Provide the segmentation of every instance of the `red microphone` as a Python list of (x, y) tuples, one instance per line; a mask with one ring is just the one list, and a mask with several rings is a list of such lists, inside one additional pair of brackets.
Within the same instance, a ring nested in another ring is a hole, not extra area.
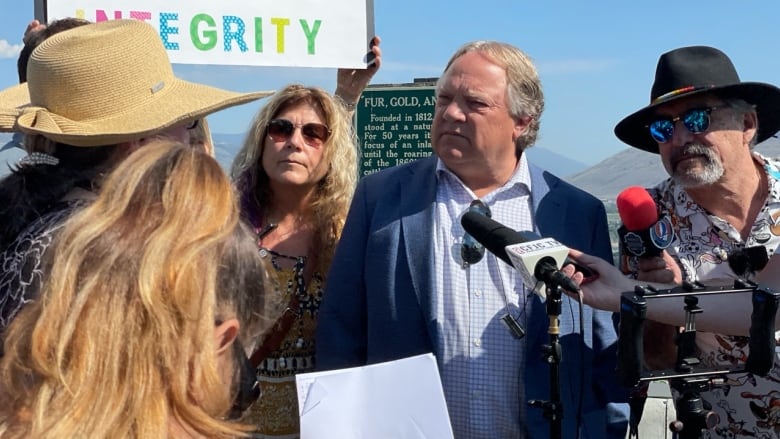
[(632, 186), (623, 190), (616, 199), (617, 209), (623, 224), (618, 230), (619, 239), (622, 250), (629, 255), (647, 258), (660, 256), (663, 249), (669, 247), (674, 239), (674, 233), (671, 222), (666, 216), (659, 219), (658, 212), (655, 202), (646, 189), (638, 186)]

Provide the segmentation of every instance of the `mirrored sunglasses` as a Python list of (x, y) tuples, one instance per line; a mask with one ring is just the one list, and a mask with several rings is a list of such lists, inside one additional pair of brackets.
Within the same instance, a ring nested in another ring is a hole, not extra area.
[(332, 131), (325, 125), (317, 123), (308, 123), (301, 125), (296, 125), (286, 119), (275, 119), (270, 121), (267, 127), (267, 132), (271, 139), (277, 142), (282, 142), (286, 141), (292, 136), (295, 129), (300, 128), (305, 143), (310, 146), (320, 146), (327, 141)]
[(650, 123), (647, 127), (653, 139), (659, 143), (667, 143), (672, 139), (676, 122), (681, 120), (688, 131), (694, 134), (699, 134), (705, 132), (709, 127), (711, 122), (710, 117), (711, 112), (719, 108), (714, 106), (707, 108), (697, 108), (689, 110), (681, 115), (671, 118), (660, 118)]
[[(478, 263), (483, 257), (485, 252), (485, 247), (475, 239), (469, 233), (464, 233), (461, 248), (461, 256), (464, 267)], [(485, 216), (491, 219), (491, 212), (488, 206), (478, 199), (471, 202), (468, 211), (474, 212)]]

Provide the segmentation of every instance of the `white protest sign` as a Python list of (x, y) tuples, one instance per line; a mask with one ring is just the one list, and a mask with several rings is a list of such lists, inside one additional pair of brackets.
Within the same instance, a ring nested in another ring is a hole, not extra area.
[(369, 41), (373, 36), (373, 0), (219, 0), (45, 0), (46, 21), (67, 17), (79, 17), (93, 22), (124, 18), (138, 19), (149, 23), (157, 29), (173, 63), (235, 65), (314, 67), (365, 67)]

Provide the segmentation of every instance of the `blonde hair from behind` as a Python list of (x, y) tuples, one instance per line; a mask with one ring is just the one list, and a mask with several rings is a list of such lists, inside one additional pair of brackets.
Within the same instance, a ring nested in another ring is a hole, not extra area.
[(262, 156), (266, 140), (268, 123), (284, 110), (302, 104), (310, 106), (323, 115), (325, 124), (330, 128), (331, 134), (324, 146), (322, 161), (328, 168), (317, 189), (314, 199), (308, 209), (307, 217), (315, 227), (318, 240), (312, 253), (318, 255), (317, 270), (327, 271), (336, 245), (340, 237), (357, 180), (357, 140), (352, 128), (351, 120), (343, 104), (321, 88), (293, 84), (286, 87), (273, 95), (255, 117), (243, 146), (233, 162), (231, 174), (238, 187), (244, 212), (248, 209), (261, 212), (276, 197), (283, 197), (285, 194), (271, 194), (267, 175), (262, 166)]
[(264, 290), (268, 276), (246, 231), (241, 226), (229, 179), (217, 162), (203, 151), (176, 143), (160, 141), (138, 149), (107, 178), (98, 200), (66, 221), (50, 253), (52, 263), (39, 300), (23, 309), (6, 331), (5, 355), (0, 364), (0, 437), (167, 437), (171, 419), (204, 437), (236, 437), (249, 429), (222, 419), (231, 407), (235, 387), (225, 385), (219, 371), (214, 331), (216, 321), (236, 317), (242, 326), (240, 338), (253, 342), (273, 321), (265, 316)]

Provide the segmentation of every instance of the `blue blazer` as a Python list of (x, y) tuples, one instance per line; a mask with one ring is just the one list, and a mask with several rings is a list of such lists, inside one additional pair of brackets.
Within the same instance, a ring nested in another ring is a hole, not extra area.
[[(366, 176), (359, 183), (333, 260), (320, 310), (316, 341), (317, 368), (324, 370), (382, 362), (436, 351), (437, 325), (431, 293), (434, 289), (432, 229), (437, 181), (435, 167), (437, 159), (433, 156)], [(576, 438), (577, 420), (576, 413), (581, 393), (583, 406), (582, 438), (625, 438), (628, 412), (626, 391), (615, 380), (616, 332), (612, 313), (583, 308), (584, 334), (580, 335), (579, 316), (580, 308), (576, 301), (564, 296), (560, 318), (560, 340), (563, 352), (560, 372), (561, 392), (564, 414), (563, 438)], [(531, 173), (542, 174), (546, 187), (532, 187), (538, 231), (541, 235), (553, 237), (564, 244), (613, 261), (604, 206), (600, 201), (547, 172), (531, 166)], [(542, 345), (549, 343), (547, 306), (534, 294), (530, 305), (525, 352), (529, 352), (522, 365), (526, 399), (548, 400), (550, 366), (542, 360)], [(529, 438), (549, 437), (549, 422), (543, 418), (541, 409), (526, 409), (526, 427)]]

